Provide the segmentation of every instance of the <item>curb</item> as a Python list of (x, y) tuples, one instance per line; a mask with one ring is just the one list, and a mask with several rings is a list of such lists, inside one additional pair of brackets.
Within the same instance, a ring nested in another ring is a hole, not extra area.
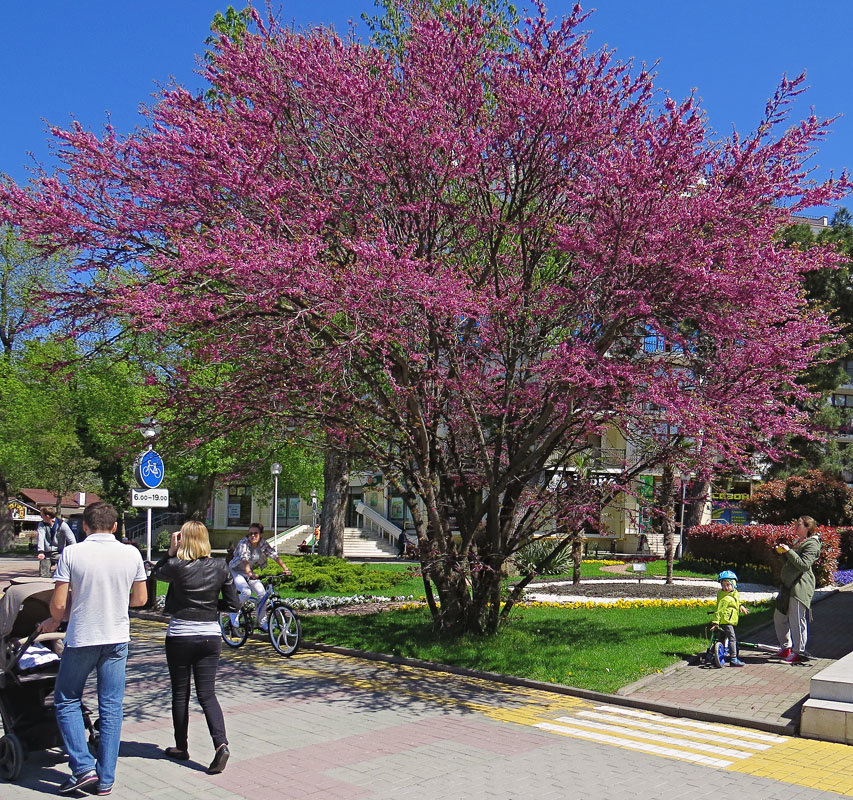
[[(673, 706), (611, 694), (501, 674), (399, 656), (395, 656), (314, 642), (303, 642), (301, 648), (344, 655), (374, 661), (419, 668), (431, 671), (481, 679), (512, 686), (518, 686), (556, 694), (571, 696), (596, 702), (605, 703), (700, 721), (739, 726), (781, 735), (793, 736), (797, 735), (797, 725), (793, 722), (783, 725), (748, 718), (722, 715), (689, 706)], [(678, 665), (671, 665), (667, 670), (675, 669), (688, 662), (682, 662)]]

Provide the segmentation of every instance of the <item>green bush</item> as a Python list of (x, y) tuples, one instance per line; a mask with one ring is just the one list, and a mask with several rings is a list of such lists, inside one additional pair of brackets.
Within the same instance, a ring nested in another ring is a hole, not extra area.
[(171, 541), (171, 530), (167, 530), (163, 529), (157, 534), (155, 543), (154, 545), (156, 550), (162, 551), (166, 551), (169, 549)]
[[(280, 590), (285, 595), (288, 591), (323, 594), (327, 592), (357, 594), (384, 592), (408, 577), (407, 573), (375, 570), (366, 565), (351, 563), (339, 558), (319, 556), (314, 555), (297, 558), (288, 558), (286, 562), (292, 573), (291, 577), (282, 582)], [(259, 573), (261, 576), (279, 574), (281, 570), (272, 562)]]

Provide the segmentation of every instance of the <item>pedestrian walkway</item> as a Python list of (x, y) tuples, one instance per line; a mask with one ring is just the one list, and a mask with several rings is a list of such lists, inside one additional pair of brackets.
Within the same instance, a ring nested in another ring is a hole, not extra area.
[[(421, 800), (563, 800), (567, 795), (593, 800), (688, 798), (702, 800), (737, 794), (771, 800), (811, 800), (853, 796), (853, 747), (800, 739), (736, 725), (685, 718), (532, 688), (334, 654), (305, 651), (288, 660), (278, 656), (263, 637), (252, 637), (243, 648), (223, 652), (218, 693), (225, 712), (232, 755), (225, 773), (211, 777), (204, 772), (213, 752), (200, 710), (193, 700), (188, 763), (171, 762), (162, 752), (172, 741), (169, 685), (163, 650), (166, 625), (158, 620), (134, 618), (125, 707), (126, 715), (115, 800), (288, 800), (398, 800), (414, 796)], [(59, 749), (30, 754), (17, 784), (0, 784), (1, 800), (41, 800), (67, 778), (67, 760)], [(824, 664), (845, 648), (853, 594), (847, 590), (819, 602), (815, 609), (813, 648)], [(746, 654), (751, 667), (740, 670), (677, 669), (659, 679), (679, 682), (687, 673), (699, 684), (681, 684), (698, 709), (713, 707), (715, 692), (708, 693), (709, 680), (759, 676), (762, 656)], [(777, 681), (785, 674), (804, 678), (815, 667), (769, 664)], [(732, 691), (732, 684), (718, 683), (718, 699)], [(640, 686), (629, 697), (646, 699)], [(87, 689), (90, 705), (94, 698), (93, 681)], [(774, 694), (775, 686), (763, 687), (764, 694)], [(744, 716), (735, 707), (732, 718)]]
[[(327, 653), (307, 652), (282, 660), (262, 637), (253, 637), (243, 648), (224, 652), (219, 683), (232, 754), (224, 774), (211, 776), (204, 771), (213, 753), (201, 712), (193, 702), (189, 741), (190, 761), (179, 763), (166, 758), (161, 749), (172, 744), (169, 691), (163, 651), (164, 623), (135, 618), (125, 707), (126, 715), (114, 799), (123, 800), (199, 800), (210, 798), (241, 800), (397, 800), (416, 796), (420, 800), (563, 800), (567, 796), (596, 800), (687, 798), (703, 800), (734, 794), (772, 800), (814, 800), (853, 796), (853, 748), (771, 735), (733, 726), (704, 724), (626, 709), (550, 692)], [(67, 763), (59, 749), (31, 754), (17, 784), (0, 784), (2, 800), (42, 800), (67, 777)]]
[[(789, 665), (764, 652), (742, 648), (740, 656), (747, 666), (741, 669), (719, 669), (698, 663), (683, 663), (661, 674), (653, 675), (620, 690), (619, 694), (635, 700), (642, 700), (670, 708), (677, 713), (705, 712), (746, 724), (781, 726), (793, 734), (798, 728), (800, 709), (809, 693), (809, 683), (812, 676), (836, 660), (853, 651), (853, 584), (814, 603), (808, 648), (812, 658), (806, 663)], [(747, 641), (775, 645), (776, 639), (772, 622), (754, 630), (749, 630), (747, 617), (740, 627), (739, 638)]]

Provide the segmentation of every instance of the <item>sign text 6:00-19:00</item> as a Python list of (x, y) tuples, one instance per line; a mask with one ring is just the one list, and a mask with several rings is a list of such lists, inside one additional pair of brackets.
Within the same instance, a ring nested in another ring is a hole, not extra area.
[(161, 488), (159, 489), (131, 489), (131, 505), (134, 507), (166, 508), (169, 504), (169, 493), (168, 489)]

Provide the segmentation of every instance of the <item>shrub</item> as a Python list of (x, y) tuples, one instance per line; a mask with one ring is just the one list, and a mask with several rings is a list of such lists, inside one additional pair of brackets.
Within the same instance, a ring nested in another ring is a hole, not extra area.
[(819, 470), (810, 470), (804, 475), (793, 475), (783, 479), (769, 481), (754, 488), (751, 498), (741, 501), (741, 507), (756, 520), (770, 524), (783, 525), (791, 522), (804, 515), (813, 516), (820, 525), (845, 525), (853, 522), (853, 491), (842, 480)]
[(840, 539), (840, 546), (839, 563), (842, 567), (853, 568), (853, 529), (849, 528), (839, 529)]
[[(691, 528), (688, 537), (688, 551), (692, 559), (703, 559), (718, 569), (730, 568), (745, 574), (751, 569), (769, 568), (777, 584), (784, 559), (773, 550), (780, 543), (790, 544), (792, 539), (792, 528), (788, 525), (768, 525), (764, 524), (743, 526), (714, 524)], [(819, 529), (821, 544), (821, 555), (813, 568), (818, 586), (830, 585), (838, 565), (840, 532), (834, 528), (823, 527)]]
[(171, 542), (171, 529), (165, 529), (157, 533), (154, 545), (156, 550), (164, 552), (169, 549)]
[[(293, 575), (283, 583), (282, 592), (290, 591), (311, 593), (334, 592), (361, 594), (387, 590), (401, 581), (409, 578), (408, 574), (403, 572), (382, 571), (374, 570), (363, 564), (354, 564), (340, 558), (316, 556), (288, 558), (287, 563)], [(272, 562), (258, 574), (265, 575), (279, 574), (280, 569)]]
[(572, 556), (570, 547), (566, 547), (545, 569), (540, 568), (542, 564), (554, 549), (557, 544), (555, 540), (533, 541), (524, 547), (514, 555), (513, 560), (521, 574), (552, 575), (568, 573), (572, 568)]

